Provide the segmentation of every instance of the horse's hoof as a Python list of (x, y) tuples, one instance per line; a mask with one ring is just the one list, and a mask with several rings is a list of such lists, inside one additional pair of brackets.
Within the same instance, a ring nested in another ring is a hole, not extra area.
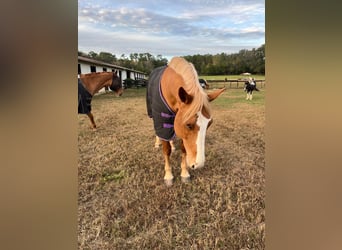
[(189, 183), (190, 181), (190, 177), (181, 177), (182, 182), (185, 183)]
[(173, 184), (173, 180), (172, 179), (170, 180), (164, 179), (164, 181), (167, 187), (171, 187)]

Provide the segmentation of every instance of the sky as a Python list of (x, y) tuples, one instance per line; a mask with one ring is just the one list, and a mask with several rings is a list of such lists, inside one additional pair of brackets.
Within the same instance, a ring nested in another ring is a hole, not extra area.
[(108, 52), (120, 58), (123, 53), (127, 57), (132, 53), (149, 53), (155, 56), (160, 55), (169, 59), (175, 56), (214, 54), (224, 53), (229, 54), (238, 52), (242, 49), (258, 48), (265, 43), (265, 0), (144, 0), (104, 0), (100, 1), (90, 0), (78, 0), (78, 50), (88, 54), (91, 50), (97, 53), (102, 52)]

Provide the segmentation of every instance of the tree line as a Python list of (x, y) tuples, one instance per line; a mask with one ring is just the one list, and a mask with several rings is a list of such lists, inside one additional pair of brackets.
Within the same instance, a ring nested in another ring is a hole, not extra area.
[[(247, 50), (241, 50), (237, 53), (228, 54), (226, 53), (222, 53), (214, 55), (207, 54), (203, 55), (198, 54), (196, 55), (188, 55), (183, 57), (194, 65), (199, 75), (234, 75), (246, 72), (264, 75), (265, 73), (265, 44), (264, 44), (257, 49)], [(149, 53), (132, 53), (128, 56), (122, 54), (119, 59), (114, 55), (108, 52), (101, 52), (97, 54), (93, 50), (86, 54), (86, 53), (79, 51), (78, 55), (101, 61), (108, 63), (130, 68), (150, 74), (153, 69), (157, 67), (167, 65), (168, 60), (161, 55), (154, 56)]]

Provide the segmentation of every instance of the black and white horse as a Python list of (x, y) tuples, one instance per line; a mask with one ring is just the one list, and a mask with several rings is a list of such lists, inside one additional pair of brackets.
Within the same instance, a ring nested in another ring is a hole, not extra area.
[(256, 84), (254, 80), (254, 78), (250, 78), (248, 79), (250, 80), (245, 82), (245, 86), (244, 91), (248, 92), (247, 93), (246, 100), (252, 100), (252, 97), (253, 91), (259, 91), (259, 89), (257, 89)]

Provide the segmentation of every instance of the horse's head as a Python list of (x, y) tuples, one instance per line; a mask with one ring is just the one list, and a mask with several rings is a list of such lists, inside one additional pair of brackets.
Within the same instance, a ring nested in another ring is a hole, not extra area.
[(109, 88), (117, 94), (117, 95), (121, 96), (123, 92), (123, 88), (121, 78), (117, 76), (116, 72), (113, 72), (111, 84), (110, 83)]
[(210, 108), (208, 104), (219, 96), (225, 89), (219, 89), (207, 95), (203, 90), (201, 97), (197, 96), (191, 96), (185, 91), (183, 87), (180, 87), (178, 91), (178, 101), (180, 104), (174, 122), (174, 128), (177, 135), (179, 137), (183, 140), (183, 144), (186, 152), (186, 160), (188, 166), (194, 169), (199, 168), (204, 166), (205, 158), (205, 138), (207, 129), (211, 124), (213, 120), (211, 116)]

